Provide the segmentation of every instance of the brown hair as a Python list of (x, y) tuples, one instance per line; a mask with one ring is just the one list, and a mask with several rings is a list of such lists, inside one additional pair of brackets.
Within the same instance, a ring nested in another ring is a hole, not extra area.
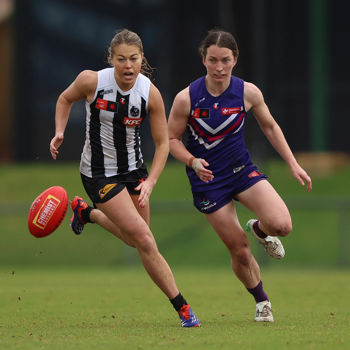
[(239, 55), (239, 51), (237, 43), (235, 39), (231, 33), (218, 29), (209, 30), (207, 35), (202, 42), (199, 48), (199, 52), (202, 56), (206, 57), (207, 53), (207, 49), (212, 45), (215, 45), (222, 48), (227, 48), (231, 50), (235, 59), (237, 59)]
[[(138, 34), (127, 29), (121, 29), (123, 30), (118, 30), (112, 40), (108, 49), (108, 62), (111, 66), (111, 60), (114, 52), (113, 51), (115, 47), (121, 44), (134, 45), (139, 48), (141, 53), (143, 53), (143, 45), (141, 40)], [(141, 67), (141, 73), (149, 77), (150, 78), (154, 69), (150, 66), (146, 58), (143, 56)]]

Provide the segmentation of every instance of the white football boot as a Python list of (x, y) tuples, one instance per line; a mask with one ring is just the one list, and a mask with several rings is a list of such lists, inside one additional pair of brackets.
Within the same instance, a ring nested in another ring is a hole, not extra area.
[(253, 225), (257, 220), (253, 219), (250, 219), (247, 223), (246, 225), (247, 231), (252, 233), (259, 241), (264, 247), (265, 249), (271, 257), (278, 259), (282, 259), (285, 255), (285, 251), (283, 246), (281, 242), (277, 237), (268, 235), (265, 239), (261, 238), (255, 233)]
[(258, 322), (274, 322), (271, 305), (270, 301), (266, 300), (256, 304), (256, 312), (254, 320)]

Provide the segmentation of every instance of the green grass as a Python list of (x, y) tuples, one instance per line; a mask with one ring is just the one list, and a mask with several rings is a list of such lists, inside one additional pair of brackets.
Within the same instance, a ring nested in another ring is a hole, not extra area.
[[(69, 226), (70, 214), (69, 211), (62, 225), (48, 238), (36, 239), (30, 235), (27, 228), (27, 213), (32, 200), (42, 191), (50, 186), (60, 185), (66, 188), (70, 198), (77, 194), (86, 197), (80, 178), (77, 163), (58, 162), (5, 165), (0, 167), (1, 194), (0, 199), (0, 221), (2, 232), (0, 236), (0, 264), (14, 266), (23, 264), (30, 265), (56, 265), (87, 264), (105, 266), (113, 266), (117, 264), (132, 265), (138, 264), (137, 254), (96, 225), (88, 225), (81, 237), (73, 235)], [(335, 266), (342, 264), (350, 265), (350, 227), (349, 220), (350, 186), (344, 186), (350, 176), (350, 167), (346, 167), (329, 177), (318, 177), (313, 180), (314, 190), (308, 194), (288, 172), (282, 162), (268, 162), (264, 170), (269, 174), (271, 182), (289, 205), (294, 224), (294, 231), (283, 240), (288, 253), (282, 265)], [(169, 162), (153, 192), (151, 199), (152, 216), (151, 227), (160, 249), (170, 264), (210, 266), (215, 265), (226, 266), (229, 262), (229, 256), (225, 248), (205, 219), (193, 206), (188, 182), (182, 165), (177, 162)], [(251, 239), (252, 250), (261, 264), (280, 265), (279, 261), (266, 260), (265, 252)], [(242, 226), (253, 215), (236, 202)]]
[[(79, 173), (79, 166), (78, 162), (69, 162), (54, 161), (46, 163), (24, 163), (5, 165), (0, 165), (0, 176), (2, 183), (0, 199), (11, 201), (15, 200), (28, 201), (33, 197), (37, 195), (39, 188), (43, 190), (50, 186), (56, 185), (60, 185), (66, 188), (70, 196), (74, 196), (74, 194), (84, 194), (85, 192), (82, 186)], [(313, 178), (313, 190), (310, 194), (306, 194), (305, 189), (292, 177), (285, 164), (280, 161), (269, 161), (259, 167), (269, 175), (270, 182), (274, 185), (278, 192), (285, 196), (333, 196), (350, 197), (350, 186), (346, 186), (348, 180), (350, 175), (350, 166), (346, 166), (335, 172), (331, 176), (317, 177)], [(169, 161), (166, 166), (153, 192), (152, 197), (153, 200), (167, 200), (171, 199), (186, 200), (192, 200), (189, 188), (189, 184), (185, 172), (184, 166), (177, 161), (173, 162)]]
[(271, 299), (274, 310), (275, 322), (271, 324), (254, 323), (253, 318), (255, 305), (253, 300), (229, 269), (174, 269), (178, 285), (203, 323), (200, 329), (182, 329), (177, 315), (168, 301), (150, 280), (142, 268), (121, 269), (73, 268), (30, 269), (23, 267), (14, 269), (2, 267), (0, 271), (1, 292), (0, 333), (0, 348), (8, 350), (15, 349), (27, 350), (32, 349), (80, 349), (84, 350), (135, 349), (247, 349), (345, 349), (350, 347), (350, 312), (346, 305), (350, 289), (350, 271), (320, 270), (267, 270), (264, 275), (264, 285)]
[[(350, 177), (350, 167), (344, 168), (329, 177), (313, 178), (313, 192), (308, 194), (292, 177), (281, 162), (268, 162), (264, 170), (269, 174), (271, 182), (288, 204), (294, 221), (294, 231), (283, 240), (287, 255), (282, 261), (268, 259), (264, 251), (250, 238), (254, 254), (262, 267), (262, 279), (273, 305), (276, 323), (272, 324), (257, 324), (253, 322), (254, 301), (230, 270), (230, 258), (226, 249), (202, 216), (193, 207), (188, 181), (181, 164), (169, 162), (152, 194), (151, 201), (152, 213), (151, 226), (161, 251), (174, 271), (178, 286), (193, 307), (202, 322), (201, 329), (181, 329), (178, 317), (165, 297), (144, 272), (135, 250), (127, 247), (96, 225), (88, 225), (81, 236), (74, 236), (69, 227), (70, 213), (61, 226), (49, 237), (37, 239), (30, 235), (27, 228), (27, 216), (29, 205), (38, 194), (49, 186), (60, 185), (66, 188), (71, 199), (76, 194), (86, 196), (78, 173), (78, 163), (51, 162), (47, 164), (24, 164), (4, 165), (0, 166), (0, 349), (96, 350), (123, 349), (281, 349), (346, 349), (350, 347), (350, 312), (346, 306), (350, 290), (349, 266), (350, 262), (350, 242), (349, 209), (350, 187), (345, 185)], [(253, 215), (237, 203), (241, 225)]]

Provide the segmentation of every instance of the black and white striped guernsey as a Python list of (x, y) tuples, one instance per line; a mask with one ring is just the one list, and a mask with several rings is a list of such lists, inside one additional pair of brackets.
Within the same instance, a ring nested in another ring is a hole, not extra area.
[(91, 177), (108, 177), (121, 174), (125, 174), (141, 167), (143, 163), (143, 157), (141, 151), (140, 126), (146, 116), (150, 87), (151, 83), (149, 79), (140, 73), (137, 78), (134, 85), (130, 90), (125, 92), (120, 89), (115, 81), (114, 72), (114, 68), (108, 68), (98, 71), (98, 80), (96, 92), (92, 102), (86, 102), (86, 139), (80, 162), (80, 172), (86, 176)]

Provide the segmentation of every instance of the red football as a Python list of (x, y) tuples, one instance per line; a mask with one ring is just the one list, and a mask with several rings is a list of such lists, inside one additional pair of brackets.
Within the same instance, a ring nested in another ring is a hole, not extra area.
[(29, 210), (28, 223), (28, 227), (31, 234), (37, 238), (44, 237), (50, 234), (55, 230), (56, 230), (63, 220), (67, 211), (68, 203), (68, 196), (66, 190), (60, 186), (53, 186), (41, 193), (33, 202)]

